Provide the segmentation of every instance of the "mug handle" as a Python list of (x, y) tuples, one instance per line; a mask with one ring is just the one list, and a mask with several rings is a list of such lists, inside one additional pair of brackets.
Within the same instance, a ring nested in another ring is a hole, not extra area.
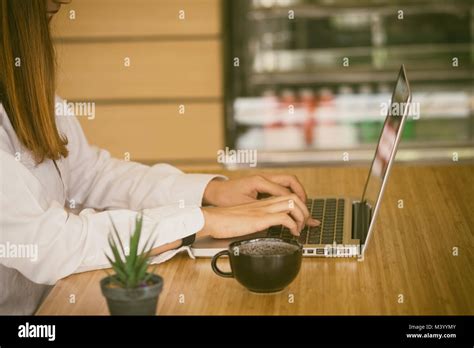
[(230, 272), (224, 272), (220, 270), (217, 266), (217, 261), (219, 257), (226, 255), (230, 257), (230, 254), (228, 250), (223, 250), (213, 256), (211, 263), (212, 268), (214, 272), (218, 275), (222, 277), (233, 278), (234, 276), (232, 271)]

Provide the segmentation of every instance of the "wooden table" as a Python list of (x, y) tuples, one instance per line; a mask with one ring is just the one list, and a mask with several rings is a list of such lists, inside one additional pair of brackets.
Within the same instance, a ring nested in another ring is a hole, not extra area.
[[(209, 259), (194, 260), (183, 254), (159, 266), (156, 271), (165, 278), (165, 286), (159, 300), (158, 313), (162, 315), (199, 314), (215, 315), (262, 314), (290, 315), (294, 314), (321, 315), (357, 314), (361, 315), (402, 314), (425, 315), (474, 314), (474, 257), (473, 253), (474, 209), (474, 165), (453, 164), (448, 166), (395, 166), (384, 197), (374, 234), (364, 260), (304, 258), (300, 273), (294, 282), (280, 294), (262, 295), (250, 293), (234, 280), (217, 277), (211, 269)], [(100, 291), (99, 280), (105, 276), (104, 271), (93, 271), (67, 277), (56, 284), (38, 311), (38, 315), (85, 315), (108, 314), (106, 303)], [(359, 196), (368, 168), (344, 167), (322, 167), (272, 170), (272, 171), (296, 174), (305, 186), (310, 196), (344, 195)], [(231, 178), (256, 173), (247, 171), (223, 172)], [(71, 295), (75, 295), (75, 303), (70, 302)], [(399, 208), (399, 200), (403, 200), (403, 208)]]

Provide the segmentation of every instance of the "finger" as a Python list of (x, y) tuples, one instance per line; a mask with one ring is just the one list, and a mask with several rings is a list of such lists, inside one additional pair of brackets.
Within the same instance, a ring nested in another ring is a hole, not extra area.
[(294, 206), (294, 208), (290, 210), (289, 214), (295, 221), (297, 223), (298, 231), (299, 232), (303, 229), (306, 223), (306, 220), (304, 216), (302, 211), (296, 206)]
[[(272, 212), (285, 212), (289, 213), (290, 211), (289, 207), (291, 198), (290, 200), (287, 196), (276, 196), (278, 197), (273, 197), (260, 200), (252, 202), (250, 206), (255, 209), (256, 208), (269, 209), (265, 211)], [(307, 216), (304, 210), (302, 211), (304, 218), (304, 223), (310, 226), (320, 226), (320, 221), (312, 218), (309, 214), (309, 210)], [(303, 208), (307, 209), (306, 205), (303, 205)], [(240, 206), (235, 206), (236, 210)], [(301, 207), (299, 204), (298, 207)]]
[(288, 202), (289, 205), (298, 205), (301, 210), (303, 213), (306, 222), (310, 218), (310, 214), (307, 207), (296, 194), (291, 194), (287, 196), (275, 197), (272, 199), (275, 201), (284, 201)]
[(276, 214), (272, 214), (270, 215), (272, 220), (272, 222), (270, 226), (278, 225), (282, 225), (288, 228), (293, 235), (299, 236), (300, 234), (300, 229), (299, 231), (296, 223), (288, 214), (284, 213), (278, 213)]
[(255, 189), (260, 193), (264, 193), (269, 194), (272, 196), (285, 196), (291, 194), (291, 191), (287, 188), (283, 186), (269, 180), (261, 176), (256, 176), (255, 179)]
[[(290, 196), (281, 196), (277, 197), (273, 197), (262, 200), (259, 201), (258, 207), (262, 208), (274, 206), (277, 203), (281, 202), (283, 203), (281, 207), (279, 207), (283, 210), (286, 210), (282, 207), (285, 207), (289, 205), (289, 200), (292, 200), (292, 198), (287, 198)], [(315, 219), (310, 216), (309, 211), (306, 205), (300, 204), (298, 204), (298, 206), (303, 208), (302, 212), (305, 217), (305, 223), (310, 226), (318, 226), (322, 223), (320, 221)], [(306, 215), (306, 210), (307, 212), (308, 215)], [(295, 197), (295, 195), (292, 196)]]
[(267, 214), (258, 219), (258, 230), (260, 231), (264, 230), (273, 226), (277, 226), (282, 225), (288, 228), (293, 235), (299, 235), (299, 231), (296, 223), (286, 212), (282, 212), (280, 213)]
[(242, 208), (240, 207), (259, 208), (264, 207), (273, 204), (273, 199), (276, 197), (271, 197), (263, 199), (254, 199), (250, 196), (246, 196), (241, 199), (243, 202), (239, 204), (234, 206), (230, 206), (229, 208), (238, 209)]
[(242, 194), (235, 198), (240, 202), (239, 205), (255, 203), (259, 202), (254, 198), (253, 198), (250, 196)]
[(291, 191), (297, 195), (304, 202), (306, 202), (307, 196), (305, 191), (302, 185), (296, 176), (291, 175), (275, 174), (266, 174), (262, 176), (268, 180), (273, 182), (291, 189)]
[(292, 204), (286, 201), (280, 201), (275, 203), (264, 208), (266, 212), (277, 213), (284, 212), (290, 214), (297, 224), (298, 230), (301, 231), (306, 223), (306, 220), (303, 213), (298, 205)]

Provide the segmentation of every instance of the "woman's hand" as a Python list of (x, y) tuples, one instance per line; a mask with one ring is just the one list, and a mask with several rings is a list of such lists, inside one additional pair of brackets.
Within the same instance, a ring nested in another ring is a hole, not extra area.
[(230, 238), (248, 234), (264, 230), (275, 225), (282, 225), (288, 228), (293, 235), (299, 235), (302, 228), (307, 224), (311, 226), (315, 226), (320, 225), (318, 221), (311, 218), (306, 206), (296, 193), (287, 195), (265, 199), (230, 207), (208, 207), (202, 208), (205, 220), (205, 224), (202, 230), (198, 232), (198, 236), (202, 236), (209, 235), (215, 238)]
[(300, 201), (306, 202), (306, 194), (301, 184), (295, 176), (289, 175), (256, 175), (237, 179), (222, 181), (224, 180), (212, 180), (205, 189), (203, 200), (203, 204), (225, 207), (233, 206), (256, 201), (259, 193), (268, 194), (272, 196), (287, 196), (293, 193), (296, 194)]

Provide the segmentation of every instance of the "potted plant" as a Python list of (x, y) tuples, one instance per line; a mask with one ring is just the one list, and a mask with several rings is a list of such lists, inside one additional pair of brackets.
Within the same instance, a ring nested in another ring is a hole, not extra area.
[(147, 272), (151, 250), (151, 236), (145, 243), (141, 251), (138, 250), (143, 224), (143, 217), (141, 214), (136, 216), (134, 232), (131, 234), (129, 244), (129, 253), (126, 252), (115, 225), (112, 220), (113, 232), (109, 236), (108, 240), (112, 254), (112, 258), (106, 255), (115, 274), (110, 274), (108, 271), (108, 276), (104, 278), (100, 282), (102, 293), (106, 298), (110, 314), (113, 315), (155, 315), (159, 296), (163, 286), (163, 278), (153, 272)]

